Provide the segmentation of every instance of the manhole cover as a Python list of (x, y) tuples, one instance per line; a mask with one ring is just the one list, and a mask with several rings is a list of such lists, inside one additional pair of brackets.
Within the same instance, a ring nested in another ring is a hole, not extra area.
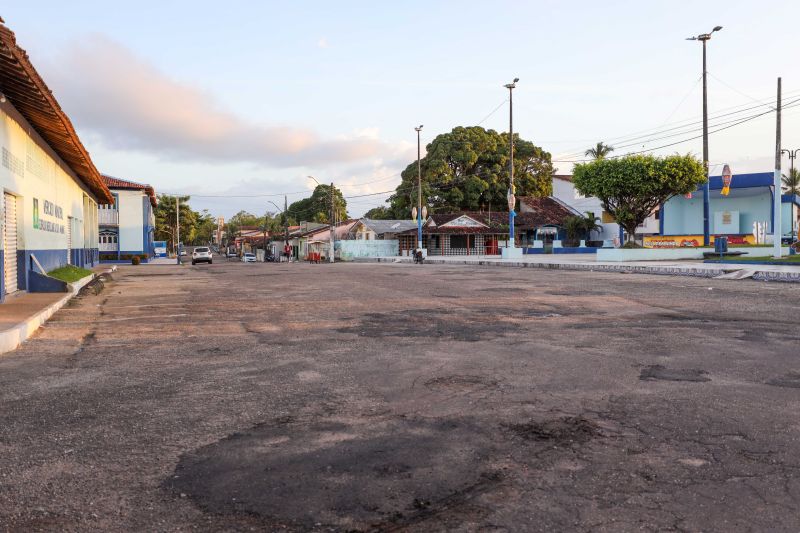
[(212, 513), (246, 513), (306, 527), (322, 524), (345, 528), (368, 528), (384, 522), (401, 523), (415, 513), (434, 511), (440, 501), (451, 507), (454, 501), (497, 482), (496, 476), (481, 475), (483, 459), (489, 455), (489, 445), (476, 426), (462, 420), (437, 422), (399, 419), (355, 427), (339, 423), (322, 422), (307, 424), (284, 423), (257, 427), (247, 432), (233, 435), (182, 457), (173, 477), (164, 484), (177, 493), (184, 493)]

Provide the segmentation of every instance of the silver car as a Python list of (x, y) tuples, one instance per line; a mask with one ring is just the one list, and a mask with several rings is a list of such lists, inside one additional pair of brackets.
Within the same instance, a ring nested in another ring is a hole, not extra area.
[(207, 247), (196, 247), (192, 253), (192, 266), (199, 262), (206, 262), (210, 264), (214, 263), (211, 250)]
[(246, 262), (247, 263), (252, 262), (256, 262), (256, 258), (255, 254), (251, 253), (244, 253), (242, 256), (242, 262)]

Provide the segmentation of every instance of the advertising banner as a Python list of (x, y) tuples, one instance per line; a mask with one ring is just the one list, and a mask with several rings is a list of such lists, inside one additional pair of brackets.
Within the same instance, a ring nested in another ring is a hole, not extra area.
[[(650, 248), (666, 248), (695, 247), (702, 246), (703, 242), (703, 235), (678, 235), (676, 236), (645, 236), (643, 240), (643, 246)], [(754, 236), (750, 234), (745, 235), (726, 235), (729, 246), (756, 244)], [(710, 244), (714, 244), (715, 236), (711, 234), (710, 239)]]

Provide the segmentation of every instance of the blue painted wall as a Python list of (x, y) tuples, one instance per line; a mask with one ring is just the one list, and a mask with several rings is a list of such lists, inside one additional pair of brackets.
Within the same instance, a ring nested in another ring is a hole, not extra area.
[[(747, 193), (753, 196), (736, 196), (722, 197), (712, 192), (710, 200), (710, 230), (712, 234), (716, 233), (714, 226), (714, 211), (740, 211), (739, 225), (741, 234), (747, 234), (752, 233), (754, 221), (772, 221), (772, 197), (771, 190), (766, 187), (759, 187), (754, 189), (748, 189)], [(701, 193), (694, 193), (692, 200), (682, 196), (676, 196), (666, 202), (662, 214), (664, 235), (703, 235), (703, 201)]]

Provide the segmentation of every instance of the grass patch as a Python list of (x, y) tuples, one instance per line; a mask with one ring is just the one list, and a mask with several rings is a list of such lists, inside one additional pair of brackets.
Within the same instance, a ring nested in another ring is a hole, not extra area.
[(73, 283), (94, 273), (90, 270), (70, 265), (54, 269), (47, 274), (52, 277), (69, 283)]
[(800, 264), (800, 255), (791, 255), (777, 259), (771, 256), (748, 257), (740, 256), (727, 259), (721, 259), (709, 258), (711, 261), (723, 263), (729, 261), (743, 262), (768, 263), (777, 263)]

